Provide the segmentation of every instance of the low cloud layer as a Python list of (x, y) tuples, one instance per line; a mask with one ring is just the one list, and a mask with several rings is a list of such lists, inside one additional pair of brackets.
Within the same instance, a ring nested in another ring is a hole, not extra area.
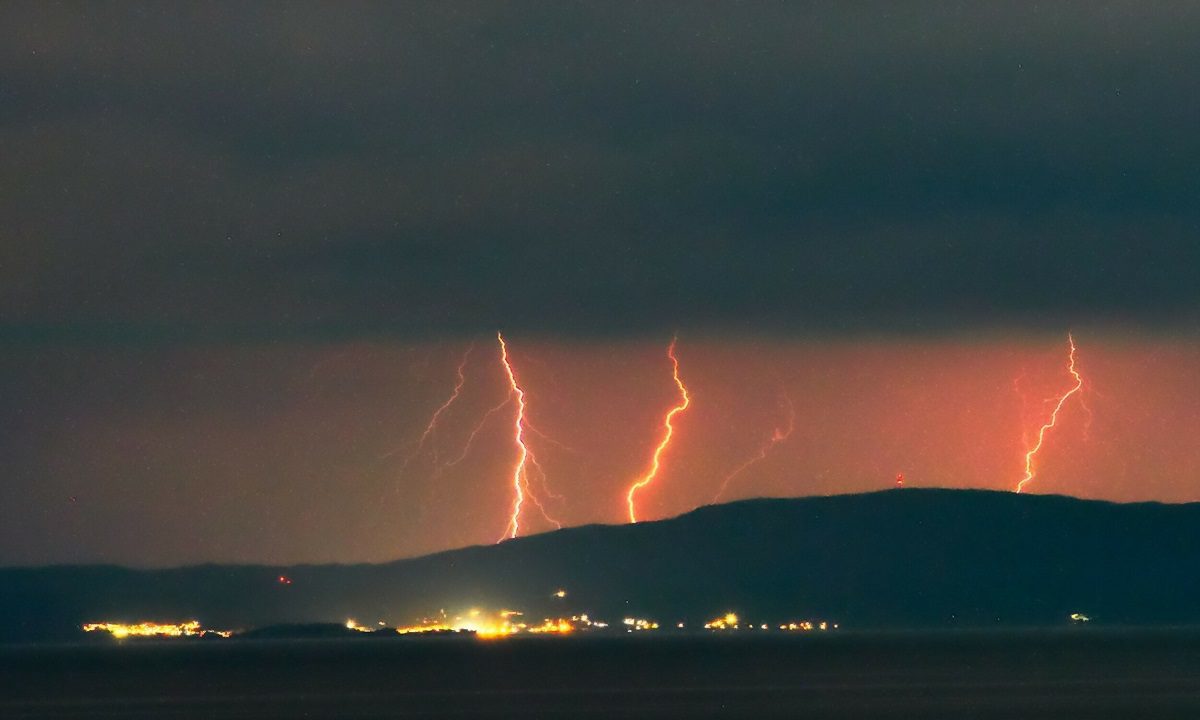
[(1193, 327), (1200, 304), (1198, 96), (1192, 91), (1200, 18), (1194, 5), (1119, 3), (913, 4), (864, 8), (844, 4), (438, 3), (145, 6), (8, 3), (0, 12), (0, 182), (0, 336), (10, 341), (389, 334), (418, 338), (506, 327), (552, 335), (733, 328), (791, 333), (1110, 321)]

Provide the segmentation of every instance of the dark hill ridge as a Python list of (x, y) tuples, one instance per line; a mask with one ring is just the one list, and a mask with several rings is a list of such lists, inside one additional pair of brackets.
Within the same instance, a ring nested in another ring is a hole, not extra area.
[[(82, 621), (197, 618), (210, 627), (244, 628), (279, 623), (334, 621), (348, 617), (397, 624), (442, 609), (514, 607), (536, 615), (582, 611), (612, 622), (631, 615), (694, 625), (729, 608), (764, 622), (811, 617), (834, 619), (846, 627), (957, 627), (1062, 624), (1069, 613), (1082, 610), (1105, 624), (1200, 624), (1200, 505), (1115, 504), (1062, 497), (962, 490), (906, 489), (858, 495), (745, 501), (702, 508), (671, 520), (616, 526), (587, 526), (379, 565), (271, 566), (205, 566), (143, 571), (107, 566), (71, 566), (0, 570), (0, 641), (74, 638)], [(559, 586), (570, 592), (563, 601), (550, 596)], [(292, 578), (290, 586), (276, 582), (280, 573)]]

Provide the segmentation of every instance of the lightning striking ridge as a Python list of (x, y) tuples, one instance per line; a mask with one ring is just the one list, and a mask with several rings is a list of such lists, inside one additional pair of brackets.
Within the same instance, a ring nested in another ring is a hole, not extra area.
[[(457, 367), (456, 374), (456, 383), (449, 397), (436, 409), (413, 450), (406, 458), (401, 467), (400, 473), (404, 471), (408, 466), (421, 452), (434, 433), (441, 417), (454, 403), (460, 395), (466, 381), (465, 369), (469, 358), (474, 348), (473, 342), (464, 353)], [(433, 451), (434, 462), (437, 463), (437, 451), (436, 446)]]
[[(538, 510), (545, 520), (552, 524), (558, 529), (562, 529), (562, 523), (549, 514), (541, 501), (533, 491), (529, 481), (528, 472), (525, 477), (525, 481), (526, 485), (525, 489), (527, 498)], [(557, 495), (550, 491), (547, 481), (545, 473), (533, 458), (532, 454), (529, 457), (529, 465), (536, 469), (543, 489), (549, 497), (559, 500), (565, 499), (560, 495)]]
[[(543, 490), (547, 496), (556, 500), (563, 501), (566, 499), (561, 495), (555, 493), (550, 489), (545, 471), (539, 462), (531, 455), (528, 463), (528, 467), (536, 471), (536, 475), (541, 484)], [(558, 521), (545, 514), (544, 508), (542, 512), (548, 521), (555, 524), (559, 524)], [(527, 486), (531, 474), (527, 472), (526, 474)]]
[(1058, 398), (1048, 421), (1039, 428), (1036, 443), (1025, 453), (1025, 472), (1023, 477), (1018, 483), (1015, 490), (1016, 493), (1021, 493), (1025, 486), (1035, 477), (1034, 459), (1044, 443), (1046, 433), (1055, 426), (1059, 412), (1070, 398), (1080, 392), (1083, 387), (1083, 379), (1076, 366), (1076, 347), (1072, 335), (1068, 332), (1069, 355), (1068, 372), (1075, 378), (1075, 384)]
[(507, 345), (502, 335), (498, 331), (497, 336), (501, 352), (501, 361), (510, 385), (511, 396), (516, 399), (516, 411), (514, 419), (514, 442), (518, 449), (517, 459), (512, 471), (513, 504), (509, 521), (504, 532), (497, 542), (518, 536), (520, 528), (520, 518), (524, 502), (527, 498), (541, 513), (550, 522), (561, 528), (561, 523), (549, 516), (530, 486), (528, 469), (531, 464), (537, 468), (544, 485), (545, 476), (525, 440), (527, 407), (525, 393), (518, 381), (508, 355)]
[(673, 378), (680, 396), (680, 402), (668, 411), (664, 418), (663, 425), (665, 432), (663, 437), (653, 453), (651, 465), (646, 473), (629, 487), (626, 498), (630, 523), (637, 523), (636, 510), (634, 498), (637, 492), (651, 483), (660, 469), (661, 456), (670, 443), (674, 433), (673, 421), (676, 415), (686, 410), (690, 404), (690, 396), (680, 376), (679, 369), (679, 363), (675, 353), (678, 338), (675, 336), (668, 347), (667, 354), (672, 363), (673, 371)]
[(794, 406), (789, 396), (785, 393), (780, 393), (780, 406), (786, 409), (786, 423), (783, 427), (777, 426), (773, 429), (773, 433), (761, 446), (758, 453), (744, 462), (725, 477), (713, 499), (714, 503), (718, 501), (728, 488), (731, 481), (754, 464), (763, 460), (774, 446), (788, 439), (794, 430), (795, 420), (795, 413)]

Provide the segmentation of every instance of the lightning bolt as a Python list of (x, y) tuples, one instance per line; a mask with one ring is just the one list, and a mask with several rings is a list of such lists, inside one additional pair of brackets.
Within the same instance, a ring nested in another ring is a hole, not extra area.
[(510, 386), (510, 396), (516, 400), (516, 410), (513, 423), (514, 443), (517, 448), (517, 459), (513, 467), (512, 475), (513, 502), (510, 518), (504, 532), (497, 542), (518, 536), (520, 529), (520, 519), (523, 506), (527, 498), (539, 510), (545, 519), (561, 529), (561, 523), (548, 515), (543, 505), (532, 490), (529, 477), (529, 467), (534, 466), (545, 486), (545, 475), (526, 441), (526, 431), (527, 427), (526, 414), (527, 406), (525, 392), (519, 383), (509, 357), (507, 344), (499, 331), (497, 335), (501, 353), (500, 358)]
[(538, 428), (527, 420), (526, 423), (526, 430), (531, 433), (537, 436), (543, 440), (569, 453), (578, 454), (578, 450), (561, 442)]
[[(545, 520), (554, 525), (558, 529), (562, 529), (562, 523), (550, 515), (539, 498), (533, 491), (529, 481), (531, 475), (526, 471), (525, 478), (525, 495), (537, 509)], [(562, 496), (554, 493), (550, 490), (545, 472), (530, 453), (528, 460), (527, 471), (530, 466), (535, 470), (543, 490), (547, 496), (560, 501), (566, 499)]]
[(675, 336), (668, 347), (667, 354), (672, 364), (673, 370), (673, 378), (680, 396), (680, 402), (670, 409), (664, 417), (663, 426), (665, 431), (662, 439), (655, 449), (652, 458), (651, 464), (647, 472), (632, 484), (628, 489), (626, 498), (630, 523), (637, 523), (636, 508), (634, 499), (637, 492), (651, 483), (658, 473), (661, 463), (661, 456), (670, 443), (674, 433), (673, 421), (676, 415), (686, 410), (690, 404), (690, 396), (680, 376), (679, 369), (679, 363), (675, 353), (678, 338)]
[[(435, 410), (411, 453), (405, 459), (400, 468), (401, 473), (419, 456), (428, 441), (433, 437), (440, 420), (459, 397), (466, 382), (465, 369), (470, 356), (475, 347), (473, 342), (464, 353), (456, 369), (456, 381), (452, 391), (445, 401)], [(437, 462), (437, 451), (436, 446), (433, 451), (434, 462)]]
[(1068, 333), (1069, 356), (1068, 371), (1073, 377), (1075, 381), (1073, 386), (1058, 397), (1054, 408), (1047, 422), (1041, 426), (1038, 432), (1036, 441), (1032, 447), (1028, 449), (1025, 455), (1025, 472), (1023, 477), (1016, 486), (1015, 493), (1021, 493), (1029, 482), (1033, 480), (1035, 473), (1034, 458), (1043, 446), (1047, 432), (1056, 426), (1058, 414), (1068, 400), (1082, 390), (1084, 381), (1077, 369), (1076, 348), (1072, 335)]
[(473, 445), (476, 438), (486, 425), (491, 416), (509, 404), (512, 400), (511, 394), (501, 402), (494, 406), (484, 413), (480, 420), (472, 430), (461, 452), (455, 457), (439, 466), (439, 471), (459, 464), (467, 457)]
[(713, 498), (713, 503), (717, 502), (726, 491), (731, 481), (754, 464), (763, 460), (774, 446), (788, 439), (794, 430), (795, 420), (795, 413), (794, 406), (789, 396), (785, 393), (781, 393), (779, 400), (780, 407), (785, 409), (786, 417), (786, 425), (774, 427), (772, 434), (761, 446), (757, 454), (748, 459), (726, 476)]

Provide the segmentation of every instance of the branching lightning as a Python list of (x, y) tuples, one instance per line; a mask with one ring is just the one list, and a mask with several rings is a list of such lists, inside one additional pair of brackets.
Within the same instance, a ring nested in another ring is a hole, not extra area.
[(786, 417), (785, 424), (774, 428), (772, 434), (760, 447), (758, 453), (745, 461), (725, 477), (713, 498), (713, 503), (718, 502), (727, 489), (732, 480), (753, 465), (765, 459), (772, 448), (788, 439), (794, 430), (795, 420), (795, 413), (794, 406), (789, 396), (785, 393), (780, 393), (779, 404), (785, 411)]
[(507, 346), (502, 334), (498, 332), (497, 336), (501, 353), (501, 361), (510, 385), (510, 392), (516, 403), (516, 410), (513, 423), (514, 441), (518, 451), (512, 473), (513, 503), (508, 524), (498, 542), (515, 537), (519, 534), (521, 512), (526, 499), (538, 509), (546, 520), (560, 528), (562, 524), (550, 516), (530, 486), (529, 467), (534, 466), (545, 486), (545, 475), (528, 445), (526, 441), (527, 422), (526, 417), (527, 404), (525, 392), (519, 383), (509, 358)]
[[(402, 476), (411, 463), (421, 456), (428, 442), (435, 441), (439, 425), (444, 416), (461, 396), (467, 380), (466, 371), (468, 362), (475, 346), (473, 341), (465, 351), (456, 368), (456, 379), (453, 389), (447, 398), (434, 412), (412, 450), (405, 458), (398, 473)], [(465, 457), (470, 447), (470, 442), (483, 424), (482, 420), (457, 460), (449, 464), (439, 462), (439, 448), (434, 442), (430, 454), (434, 468), (431, 479), (437, 479), (449, 465), (456, 463)], [(427, 501), (422, 501), (419, 506), (420, 516), (424, 515)], [(399, 481), (395, 486), (395, 491), (398, 495), (402, 491)], [(436, 487), (431, 485), (427, 495)], [(390, 457), (394, 451), (383, 456)]]
[(561, 442), (538, 428), (538, 427), (531, 423), (526, 419), (526, 430), (534, 435), (551, 444), (556, 446), (561, 449), (570, 453), (579, 454), (578, 450)]
[(665, 431), (662, 439), (655, 449), (652, 458), (651, 464), (647, 472), (632, 484), (628, 489), (626, 498), (629, 520), (632, 524), (637, 522), (635, 499), (637, 492), (651, 483), (656, 476), (660, 468), (662, 455), (670, 443), (674, 433), (673, 421), (676, 415), (686, 410), (690, 404), (690, 396), (680, 376), (678, 360), (675, 353), (678, 338), (674, 337), (668, 347), (667, 354), (672, 363), (673, 371), (673, 378), (679, 393), (680, 401), (667, 412), (664, 418), (663, 425)]
[(527, 499), (537, 508), (542, 517), (558, 529), (562, 529), (562, 523), (549, 514), (542, 502), (534, 491), (530, 483), (531, 474), (529, 472), (530, 467), (536, 471), (536, 475), (540, 482), (542, 490), (550, 498), (561, 501), (566, 499), (562, 496), (554, 493), (550, 490), (545, 472), (531, 453), (528, 458), (525, 476), (525, 491)]
[(462, 450), (458, 455), (439, 466), (439, 471), (443, 469), (455, 466), (462, 462), (468, 455), (477, 437), (486, 425), (491, 416), (509, 404), (512, 400), (511, 394), (501, 402), (486, 411), (472, 430), (467, 439)]
[(1015, 492), (1020, 494), (1035, 475), (1035, 457), (1042, 447), (1048, 431), (1055, 427), (1058, 419), (1058, 414), (1070, 398), (1077, 395), (1083, 388), (1084, 381), (1082, 375), (1078, 372), (1076, 358), (1076, 347), (1072, 335), (1068, 333), (1069, 356), (1068, 371), (1073, 377), (1075, 381), (1073, 386), (1059, 396), (1047, 422), (1041, 426), (1038, 432), (1036, 441), (1032, 447), (1028, 449), (1025, 455), (1025, 470), (1023, 478), (1017, 484)]
[[(411, 453), (405, 459), (399, 472), (403, 472), (414, 459), (419, 456), (428, 441), (433, 437), (440, 420), (459, 397), (466, 382), (465, 370), (469, 358), (474, 348), (473, 342), (464, 353), (456, 369), (456, 382), (451, 393), (445, 401), (436, 409)], [(432, 451), (434, 462), (437, 462), (437, 449), (435, 445)]]

